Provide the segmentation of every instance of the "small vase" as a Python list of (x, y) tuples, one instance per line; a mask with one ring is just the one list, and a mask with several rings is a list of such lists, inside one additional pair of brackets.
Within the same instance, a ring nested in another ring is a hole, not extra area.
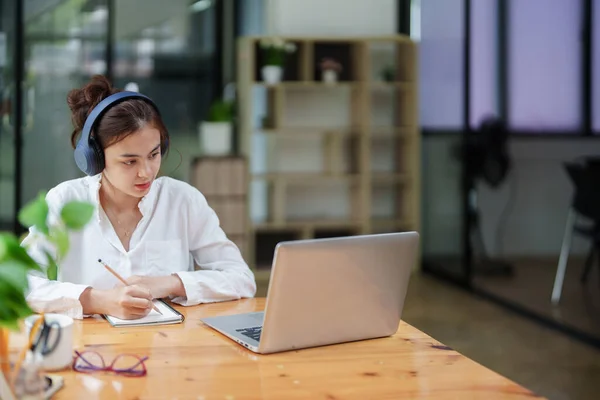
[(263, 81), (268, 84), (272, 85), (273, 84), (277, 84), (281, 82), (283, 72), (282, 67), (278, 66), (270, 65), (266, 65), (268, 66), (263, 66), (261, 70), (262, 76)]
[(328, 83), (330, 84), (335, 83), (338, 81), (338, 76), (336, 71), (332, 70), (324, 70), (322, 73), (322, 78), (323, 82)]

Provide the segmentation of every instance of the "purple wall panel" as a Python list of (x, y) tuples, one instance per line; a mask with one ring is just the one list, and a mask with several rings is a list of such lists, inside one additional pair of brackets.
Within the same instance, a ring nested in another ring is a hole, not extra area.
[(592, 29), (592, 110), (592, 126), (594, 131), (600, 134), (600, 0), (593, 0)]
[(512, 129), (534, 131), (539, 130), (550, 131), (579, 130), (581, 120), (580, 65), (581, 44), (579, 39), (581, 23), (581, 2), (573, 0), (514, 0), (510, 2), (508, 35), (509, 61), (508, 69), (509, 79), (509, 123)]
[(456, 129), (462, 127), (463, 103), (463, 47), (464, 31), (463, 24), (464, 0), (427, 0), (421, 2), (420, 62), (420, 122), (423, 128)]
[(497, 0), (476, 0), (471, 2), (471, 43), (470, 47), (471, 55), (470, 60), (471, 76), (470, 120), (471, 127), (477, 128), (483, 118), (489, 115), (498, 115), (497, 88), (497, 28)]

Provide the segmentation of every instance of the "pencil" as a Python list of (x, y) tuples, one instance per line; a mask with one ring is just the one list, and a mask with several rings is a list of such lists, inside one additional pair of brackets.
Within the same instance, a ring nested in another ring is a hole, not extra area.
[[(98, 262), (102, 264), (106, 269), (118, 279), (125, 285), (128, 286), (128, 284), (124, 278), (123, 278), (115, 271), (100, 259), (98, 259)], [(163, 315), (161, 311), (154, 305), (153, 304), (153, 309), (160, 314)]]

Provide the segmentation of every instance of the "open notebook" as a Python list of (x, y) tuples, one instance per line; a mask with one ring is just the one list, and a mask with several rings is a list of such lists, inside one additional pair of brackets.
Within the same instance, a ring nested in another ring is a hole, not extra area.
[(116, 327), (129, 326), (161, 325), (172, 324), (182, 323), (185, 317), (180, 313), (161, 300), (153, 300), (156, 307), (161, 311), (163, 315), (161, 315), (153, 309), (147, 316), (139, 319), (125, 320), (107, 315), (105, 317), (111, 325)]

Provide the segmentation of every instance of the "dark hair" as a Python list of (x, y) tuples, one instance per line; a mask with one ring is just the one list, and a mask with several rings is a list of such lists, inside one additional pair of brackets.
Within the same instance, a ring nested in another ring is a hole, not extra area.
[[(169, 135), (160, 115), (151, 104), (141, 99), (128, 99), (109, 108), (103, 115), (93, 130), (92, 134), (103, 149), (121, 140), (144, 127), (148, 124), (160, 131), (161, 145), (164, 146), (168, 141)], [(107, 78), (101, 75), (94, 75), (88, 83), (81, 88), (71, 90), (67, 96), (67, 103), (72, 113), (71, 118), (74, 128), (71, 137), (71, 144), (75, 149), (78, 137), (81, 133), (87, 117), (96, 105), (110, 95), (122, 91), (113, 87)]]

